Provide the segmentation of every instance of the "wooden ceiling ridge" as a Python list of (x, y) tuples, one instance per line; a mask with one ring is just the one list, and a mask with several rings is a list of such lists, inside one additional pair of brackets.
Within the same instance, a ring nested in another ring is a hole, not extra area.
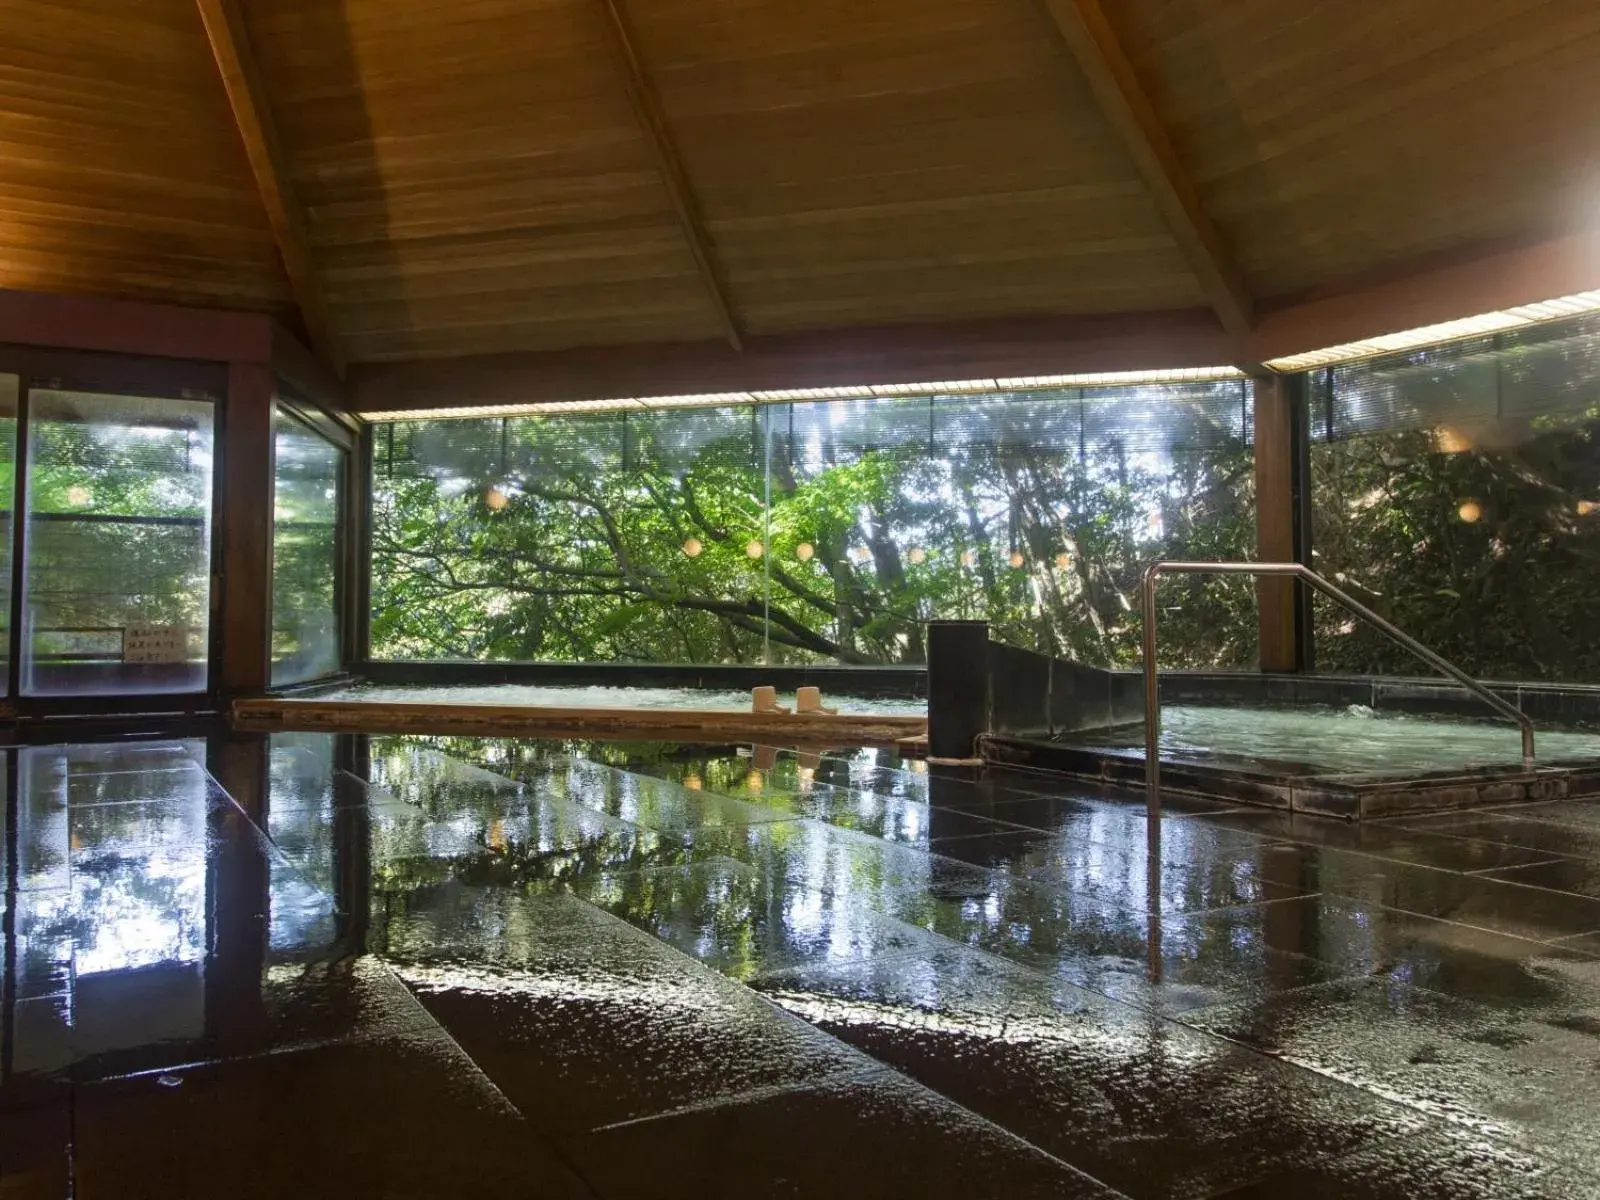
[(314, 349), (342, 379), (347, 361), (335, 332), (311, 250), (305, 214), (293, 187), (292, 179), (261, 71), (251, 48), (246, 25), (237, 0), (196, 0), (202, 22), (303, 322)]
[(723, 336), (735, 350), (742, 350), (743, 341), (732, 309), (726, 277), (719, 264), (692, 187), (666, 120), (659, 96), (639, 56), (631, 25), (621, 0), (595, 0), (603, 10), (606, 39), (635, 114), (646, 135), (663, 184), (667, 192)]
[(1224, 328), (1235, 337), (1246, 336), (1255, 325), (1255, 307), (1238, 266), (1204, 209), (1198, 191), (1098, 0), (1038, 0), (1086, 79), (1100, 109), (1131, 156), (1134, 165)]

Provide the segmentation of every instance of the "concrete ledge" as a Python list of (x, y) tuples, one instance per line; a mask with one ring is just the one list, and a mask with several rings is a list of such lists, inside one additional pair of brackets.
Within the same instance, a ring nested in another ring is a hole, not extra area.
[[(1321, 775), (1215, 766), (1189, 759), (1162, 759), (1162, 795), (1212, 799), (1356, 821), (1413, 813), (1600, 795), (1600, 760), (1577, 760), (1567, 764), (1525, 770), (1520, 764), (1403, 775)], [(991, 763), (1043, 770), (1116, 788), (1143, 791), (1145, 776), (1143, 753), (1077, 746), (1026, 738), (990, 737), (983, 742), (985, 758)]]
[(879, 715), (774, 714), (710, 710), (530, 707), (459, 704), (422, 704), (277, 698), (236, 700), (233, 709), (234, 724), (239, 729), (362, 732), (403, 732), (526, 737), (612, 737), (645, 736), (652, 739), (708, 742), (757, 740), (828, 745), (889, 745), (927, 730), (923, 717)]

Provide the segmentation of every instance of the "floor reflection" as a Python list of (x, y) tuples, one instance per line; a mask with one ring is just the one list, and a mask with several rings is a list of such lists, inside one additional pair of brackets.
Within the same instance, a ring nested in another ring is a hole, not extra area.
[[(5, 961), (0, 1115), (65, 1113), (65, 1133), (0, 1135), (0, 1159), (48, 1179), (54, 1163), (124, 1161), (123, 1116), (81, 1127), (83, 1111), (173, 1122), (169, 1087), (232, 1104), (235, 1089), (292, 1089), (359, 1045), (363, 1076), (413, 1079), (495, 1147), (503, 1119), (540, 1123), (589, 1194), (660, 1194), (616, 1166), (617, 1147), (738, 1100), (742, 1121), (793, 1090), (821, 1129), (840, 1112), (900, 1103), (1039, 1194), (1198, 1194), (1248, 1186), (1329, 1194), (1453, 1194), (1465, 1178), (1483, 1194), (1587, 1194), (1600, 1143), (1580, 1115), (1596, 1093), (1587, 1066), (1600, 1033), (1600, 900), (1586, 891), (1595, 806), (1538, 806), (1355, 828), (1222, 805), (1173, 803), (1154, 824), (1127, 798), (1057, 788), (1043, 776), (928, 771), (885, 752), (288, 734), (6, 750)], [(498, 1150), (463, 1169), (492, 1191), (509, 1176), (482, 1177)], [(1402, 1161), (1386, 1148), (1415, 1141), (1428, 1157)], [(960, 1171), (947, 1163), (928, 1185), (938, 1195)], [(551, 1109), (551, 1072), (572, 1103)], [(750, 1055), (769, 1053), (772, 1070), (751, 1074)], [(693, 1086), (646, 1083), (663, 1071)], [(995, 1126), (1023, 1140), (992, 1144)]]

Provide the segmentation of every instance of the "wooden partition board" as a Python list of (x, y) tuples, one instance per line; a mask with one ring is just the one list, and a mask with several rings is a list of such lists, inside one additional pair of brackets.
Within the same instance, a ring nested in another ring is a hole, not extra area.
[(644, 738), (704, 742), (771, 740), (839, 745), (890, 745), (926, 730), (925, 717), (879, 715), (771, 714), (736, 711), (427, 704), (266, 698), (235, 701), (233, 709), (234, 724), (239, 729), (398, 733), (426, 733), (491, 736)]

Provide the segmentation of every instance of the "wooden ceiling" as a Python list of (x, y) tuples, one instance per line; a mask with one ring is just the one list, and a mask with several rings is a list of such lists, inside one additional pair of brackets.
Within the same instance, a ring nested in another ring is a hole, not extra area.
[(1240, 337), (1289, 302), (1509, 241), (1542, 239), (1600, 222), (1600, 6), (1546, 0), (1119, 0), (873, 0), (9, 0), (0, 58), (0, 286), (292, 314), (334, 365), (629, 345), (747, 343), (837, 329), (1049, 316), (1194, 313)]

